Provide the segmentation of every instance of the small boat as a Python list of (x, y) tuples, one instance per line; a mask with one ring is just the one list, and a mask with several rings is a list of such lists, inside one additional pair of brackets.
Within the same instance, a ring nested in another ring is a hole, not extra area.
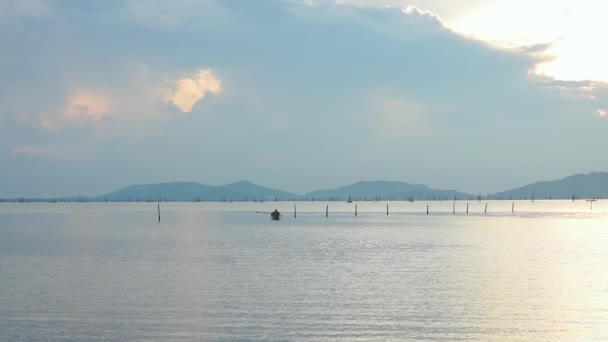
[(271, 219), (274, 220), (280, 220), (280, 216), (281, 216), (280, 212), (279, 212), (275, 209), (276, 210), (269, 215), (271, 215)]

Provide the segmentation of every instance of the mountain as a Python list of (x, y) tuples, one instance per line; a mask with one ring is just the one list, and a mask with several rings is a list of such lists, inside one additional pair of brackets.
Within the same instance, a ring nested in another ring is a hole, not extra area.
[(244, 180), (242, 181), (217, 187), (216, 190), (229, 194), (237, 194), (241, 198), (251, 200), (255, 199), (260, 200), (274, 200), (275, 198), (280, 199), (295, 199), (299, 197), (299, 195), (279, 190), (259, 186)]
[(514, 189), (494, 194), (489, 196), (490, 199), (568, 199), (574, 196), (577, 198), (608, 198), (608, 173), (604, 172), (593, 172), (588, 174), (579, 174), (567, 177), (559, 180), (538, 182)]
[(408, 192), (405, 192), (390, 194), (384, 197), (384, 199), (403, 200), (452, 200), (456, 199), (460, 200), (467, 199), (474, 199), (476, 196), (466, 193), (461, 192), (454, 190), (446, 190), (429, 189), (425, 190), (416, 190)]
[(429, 188), (424, 185), (416, 185), (403, 182), (381, 181), (361, 181), (356, 183), (334, 189), (326, 190), (319, 190), (311, 192), (304, 196), (308, 198), (313, 198), (321, 200), (334, 199), (346, 199), (351, 196), (354, 199), (374, 198), (381, 197), (400, 192), (406, 192), (418, 190), (428, 190)]
[(438, 199), (473, 198), (473, 195), (468, 194), (451, 190), (434, 190), (425, 185), (390, 181), (362, 181), (349, 185), (335, 189), (314, 191), (305, 195), (306, 198), (320, 200), (346, 200), (350, 198), (354, 200), (376, 199), (391, 200), (417, 200)]
[(131, 185), (117, 191), (100, 196), (97, 199), (112, 201), (134, 201), (138, 200), (142, 201), (149, 200), (156, 201), (160, 199), (172, 199), (178, 201), (189, 201), (213, 190), (214, 187), (193, 182), (177, 182), (173, 183), (146, 184), (136, 185)]
[[(31, 201), (163, 201), (215, 201), (306, 200), (336, 200), (340, 201), (349, 199), (356, 200), (436, 200), (473, 199), (477, 196), (453, 190), (441, 190), (433, 189), (425, 185), (391, 181), (362, 181), (334, 189), (319, 190), (308, 193), (304, 196), (279, 190), (263, 187), (247, 181), (238, 182), (219, 186), (213, 186), (192, 182), (182, 182), (151, 184), (132, 185), (111, 193), (96, 197), (74, 196), (74, 197), (38, 199), (32, 198), (0, 199), (0, 201), (20, 202)], [(608, 198), (608, 172), (593, 172), (588, 174), (579, 174), (567, 177), (559, 180), (538, 182), (518, 188), (489, 195), (486, 199), (569, 199), (573, 197), (580, 198)]]
[(434, 190), (425, 185), (401, 182), (379, 181), (370, 182), (366, 181), (359, 182), (332, 190), (320, 190), (312, 192), (304, 196), (260, 186), (247, 181), (238, 182), (219, 186), (213, 186), (192, 182), (184, 182), (132, 185), (116, 191), (91, 199), (95, 201), (217, 201), (289, 200), (305, 199), (328, 200), (346, 200), (350, 197), (354, 200), (449, 200), (456, 198), (474, 198), (472, 195), (450, 190)]
[(182, 182), (153, 184), (131, 185), (115, 192), (110, 193), (94, 198), (94, 200), (101, 201), (156, 201), (160, 200), (167, 201), (220, 201), (267, 200), (283, 200), (296, 199), (298, 195), (259, 186), (246, 181), (241, 181), (236, 183), (220, 186), (213, 186), (192, 182)]

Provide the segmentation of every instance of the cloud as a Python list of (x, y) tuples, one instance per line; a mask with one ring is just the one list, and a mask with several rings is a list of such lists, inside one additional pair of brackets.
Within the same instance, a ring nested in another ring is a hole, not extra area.
[(79, 92), (69, 98), (65, 112), (64, 110), (63, 116), (67, 121), (77, 124), (81, 124), (91, 122), (97, 125), (101, 125), (105, 121), (109, 120), (109, 116), (112, 111), (111, 101), (106, 96), (101, 94), (90, 92)]
[(555, 80), (549, 77), (532, 73), (530, 75), (531, 81), (537, 81), (539, 86), (547, 88), (557, 92), (564, 98), (584, 100), (595, 100), (598, 94), (597, 87), (601, 87), (602, 83), (590, 81), (569, 81)]
[(93, 78), (73, 77), (63, 79), (38, 73), (30, 75), (24, 73), (14, 84), (0, 84), (0, 88), (6, 92), (0, 94), (0, 100), (5, 104), (0, 116), (0, 127), (4, 123), (13, 121), (41, 128), (50, 133), (59, 134), (63, 131), (78, 128), (93, 133), (104, 131), (109, 134), (109, 127), (114, 131), (118, 128), (142, 123), (165, 122), (167, 117), (166, 101), (159, 100), (167, 91), (166, 77), (169, 73), (157, 70), (143, 63), (126, 63), (112, 79), (105, 79), (103, 71), (79, 65), (66, 67), (64, 73), (80, 75), (94, 70), (95, 74)]
[(221, 80), (217, 78), (211, 70), (207, 69), (199, 69), (193, 76), (179, 79), (175, 81), (173, 89), (169, 90), (165, 98), (166, 103), (171, 103), (183, 113), (190, 113), (198, 101), (204, 98), (207, 93), (218, 94), (222, 93), (222, 84)]
[[(50, 165), (17, 156), (48, 155), (70, 146), (77, 152), (64, 154), (69, 158), (90, 158), (86, 167), (59, 166), (48, 182), (62, 185), (64, 193), (106, 191), (128, 183), (191, 179), (215, 184), (241, 177), (298, 191), (308, 191), (322, 183), (336, 185), (365, 178), (391, 178), (483, 192), (498, 190), (530, 180), (562, 176), (584, 170), (608, 168), (608, 161), (590, 157), (608, 148), (603, 125), (598, 125), (598, 110), (608, 109), (608, 87), (600, 82), (562, 82), (533, 72), (538, 64), (546, 61), (546, 45), (533, 45), (516, 49), (504, 49), (460, 35), (446, 27), (436, 15), (415, 8), (429, 9), (420, 3), (404, 12), (401, 8), (355, 7), (324, 2), (309, 6), (286, 1), (254, 1), (246, 0), (165, 2), (159, 1), (104, 2), (102, 12), (96, 5), (77, 10), (55, 1), (44, 30), (24, 19), (22, 29), (8, 33), (1, 66), (0, 99), (4, 120), (0, 122), (0, 160), (8, 160), (11, 168), (0, 168), (0, 190), (19, 192), (15, 178), (27, 184), (22, 171)], [(293, 172), (268, 173), (269, 150)], [(85, 173), (96, 179), (82, 187), (73, 182)], [(216, 115), (171, 115), (175, 111), (189, 113), (199, 109)], [(217, 14), (217, 23), (204, 22)], [(219, 141), (230, 142), (217, 148)], [(584, 147), (589, 156), (578, 152)]]
[[(68, 92), (64, 97), (63, 101), (56, 100), (52, 102), (42, 101), (40, 106), (32, 106), (27, 103), (19, 102), (13, 104), (13, 108), (17, 108), (16, 120), (38, 126), (50, 132), (60, 133), (63, 130), (70, 127), (89, 127), (100, 128), (107, 127), (112, 121), (117, 114), (112, 103), (112, 95), (98, 90), (88, 90), (84, 88)], [(40, 101), (40, 94), (29, 94), (28, 98), (22, 99), (22, 101)]]
[(421, 18), (425, 18), (431, 22), (435, 22), (441, 24), (441, 26), (446, 27), (448, 27), (447, 26), (440, 17), (436, 14), (432, 12), (427, 10), (423, 10), (415, 6), (411, 5), (410, 5), (401, 10), (403, 13), (410, 16), (417, 16)]
[(435, 13), (445, 18), (451, 18), (471, 10), (480, 4), (484, 2), (484, 0), (462, 0), (456, 1), (434, 0), (410, 0), (406, 1), (402, 0), (384, 0), (382, 1), (374, 0), (317, 0), (313, 1), (307, 0), (296, 0), (311, 4), (318, 4), (339, 3), (347, 5), (365, 7), (374, 7), (383, 8), (387, 7), (402, 8), (409, 6), (413, 6), (421, 9)]

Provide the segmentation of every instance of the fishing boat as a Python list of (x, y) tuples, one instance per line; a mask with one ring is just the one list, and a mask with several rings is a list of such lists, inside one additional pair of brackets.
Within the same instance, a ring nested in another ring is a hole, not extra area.
[(280, 212), (279, 212), (275, 209), (276, 210), (269, 215), (271, 215), (271, 219), (274, 220), (280, 220), (280, 216), (281, 216)]

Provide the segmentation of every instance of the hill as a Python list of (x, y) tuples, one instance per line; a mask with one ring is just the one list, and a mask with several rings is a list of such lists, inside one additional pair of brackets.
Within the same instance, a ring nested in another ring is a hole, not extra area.
[[(338, 201), (355, 200), (439, 200), (472, 199), (478, 196), (453, 190), (437, 190), (421, 184), (391, 181), (361, 181), (339, 188), (313, 191), (305, 195), (300, 195), (257, 185), (245, 180), (220, 186), (213, 186), (192, 182), (183, 182), (131, 185), (117, 191), (96, 197), (77, 196), (61, 198), (28, 198), (0, 199), (0, 202), (65, 201), (69, 202), (94, 201), (224, 201), (316, 200), (324, 201), (333, 200)], [(573, 197), (580, 198), (608, 198), (608, 172), (593, 172), (588, 174), (578, 174), (558, 180), (538, 182), (514, 189), (488, 195), (487, 199), (519, 200), (528, 199), (569, 199)]]
[(297, 198), (297, 195), (282, 191), (259, 186), (246, 181), (241, 181), (235, 183), (219, 186), (213, 186), (192, 182), (182, 182), (153, 184), (131, 185), (117, 191), (113, 192), (94, 198), (94, 200), (101, 201), (213, 201), (235, 201), (258, 200), (288, 200)]
[(608, 198), (608, 173), (604, 172), (593, 172), (588, 174), (579, 174), (552, 181), (543, 181), (534, 183), (518, 188), (494, 194), (489, 196), (490, 199), (568, 199), (574, 196), (577, 198)]
[(299, 195), (279, 190), (268, 188), (254, 184), (244, 180), (242, 181), (217, 187), (216, 190), (226, 194), (234, 194), (239, 198), (243, 200), (251, 200), (255, 199), (260, 200), (274, 200), (275, 198), (281, 200), (291, 200), (299, 198)]
[(435, 199), (439, 200), (459, 198), (473, 198), (473, 195), (468, 194), (451, 190), (438, 190), (432, 189), (425, 185), (391, 181), (362, 181), (350, 185), (328, 190), (319, 190), (311, 192), (305, 195), (306, 199), (327, 200), (346, 200), (350, 198), (354, 200), (420, 200)]

